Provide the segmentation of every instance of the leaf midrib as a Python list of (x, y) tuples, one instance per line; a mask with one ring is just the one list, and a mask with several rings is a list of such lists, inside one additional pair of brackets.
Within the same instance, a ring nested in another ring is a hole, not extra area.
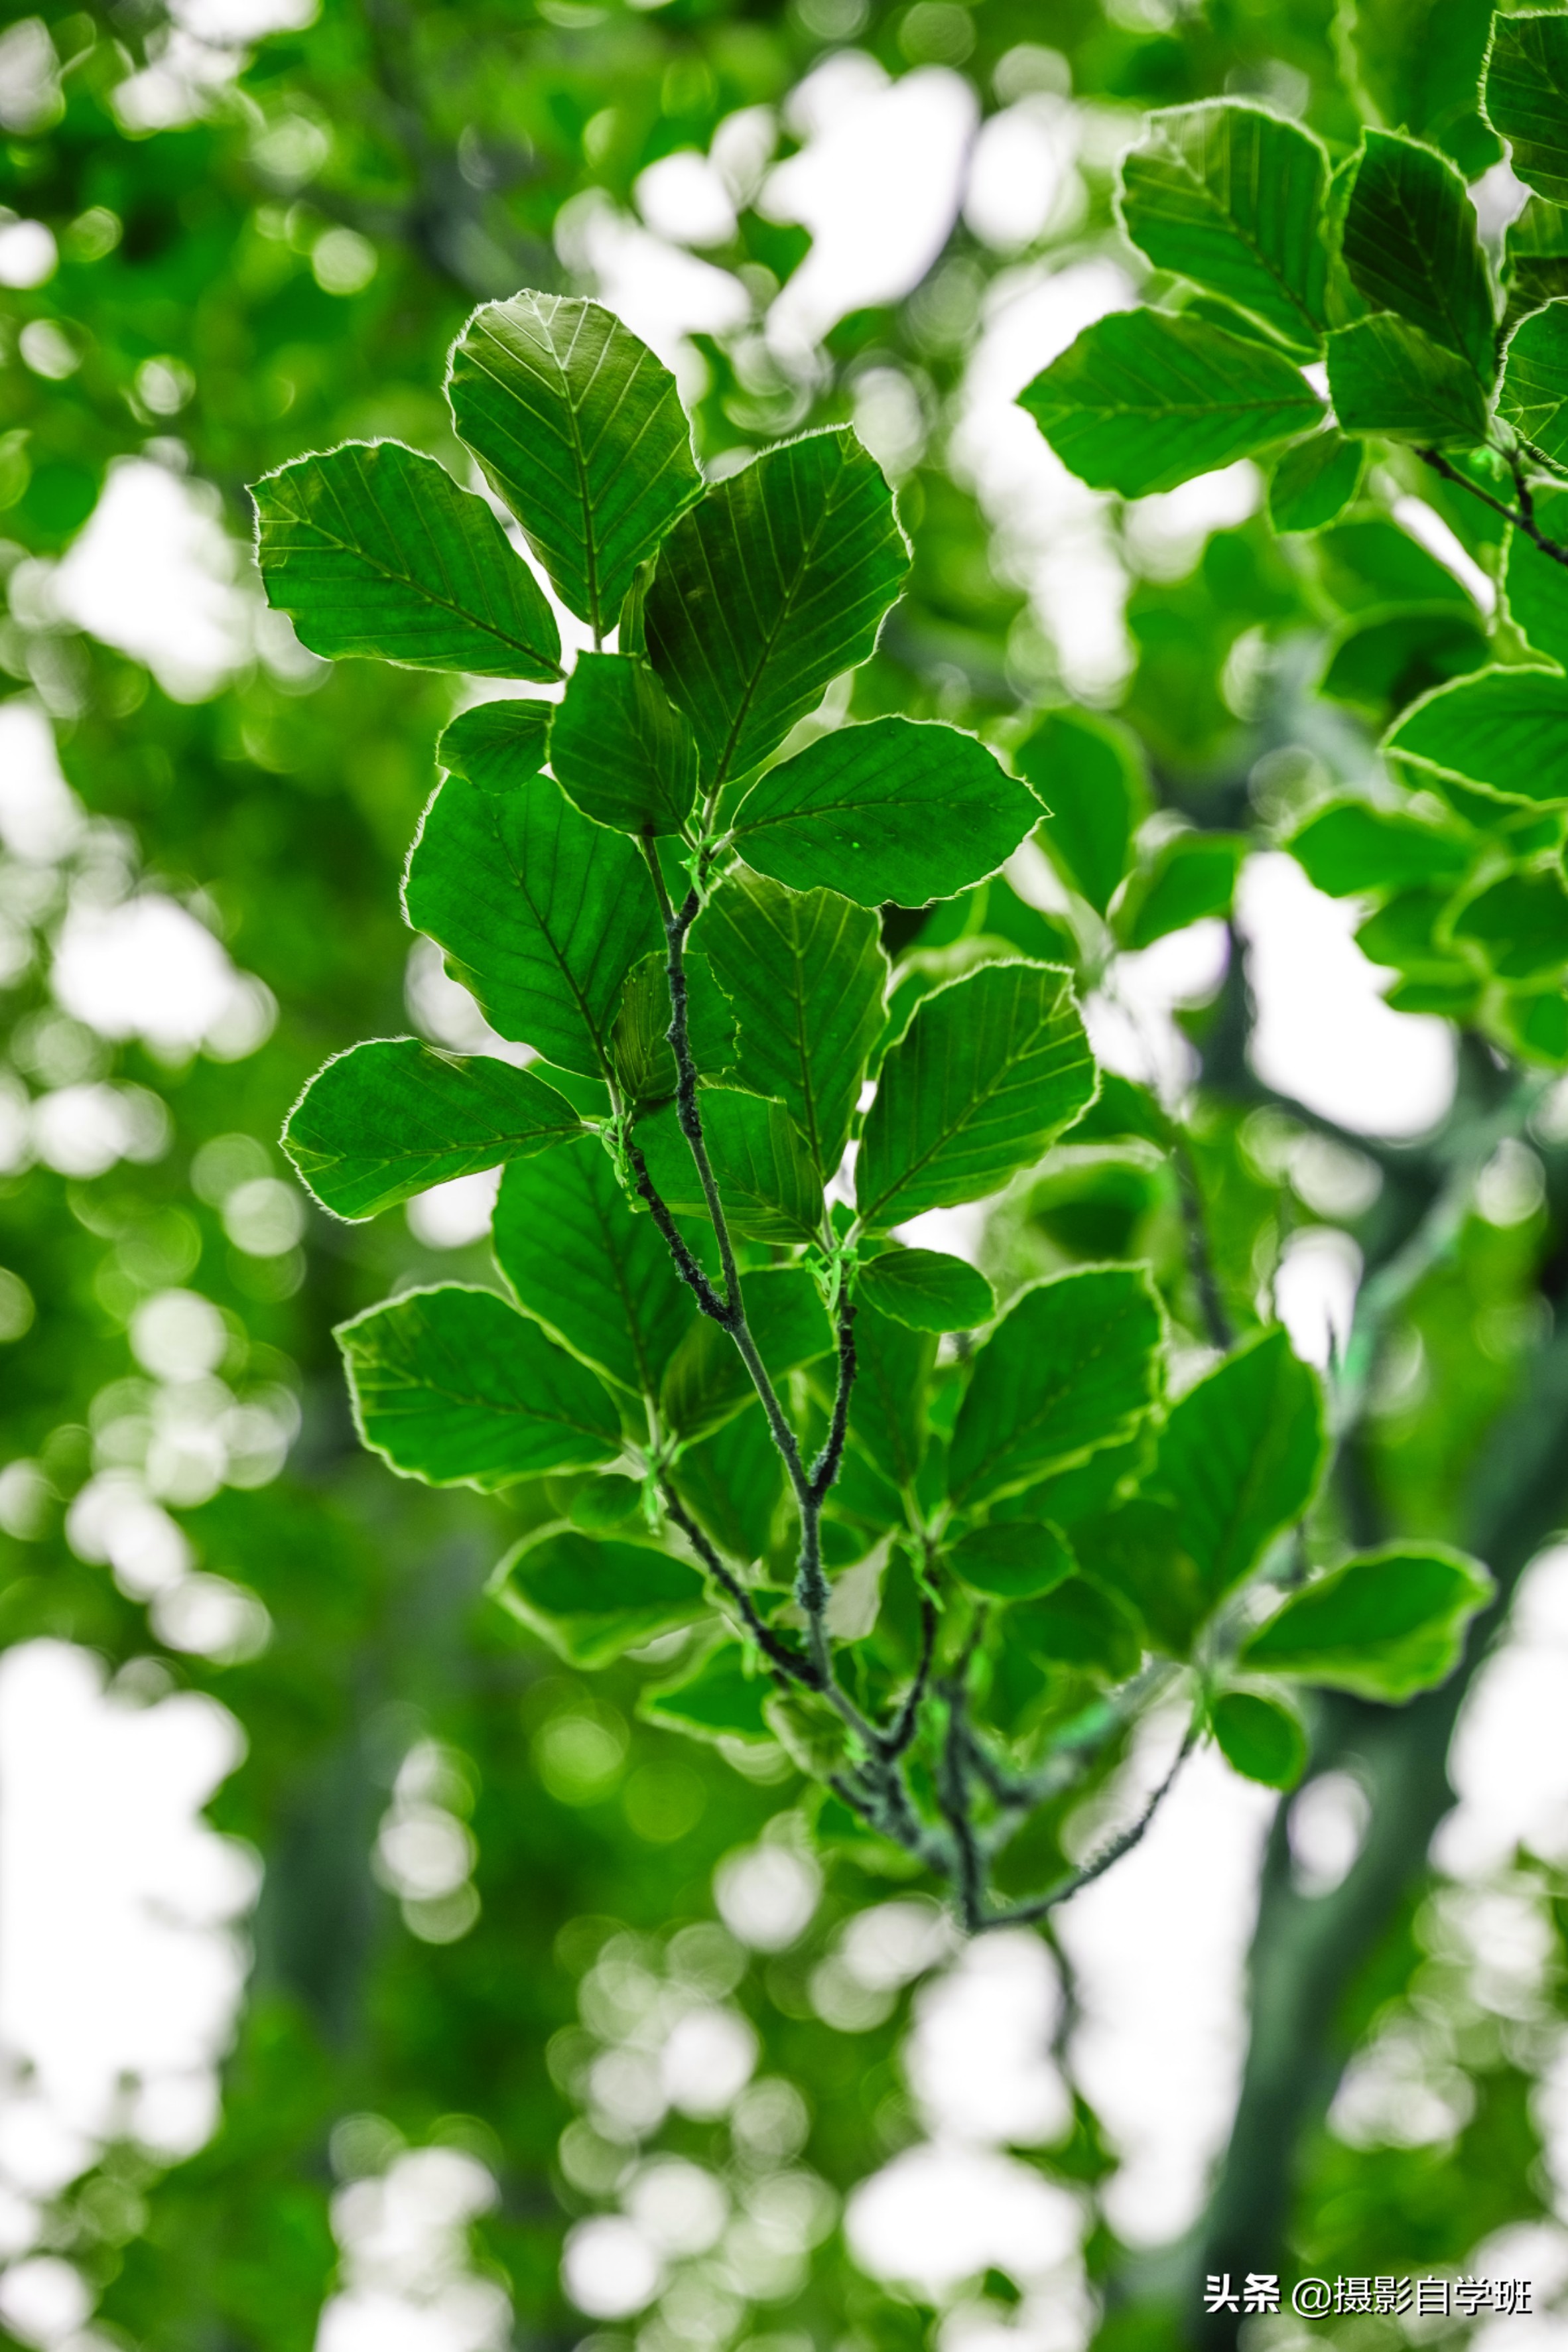
[(1308, 325), (1310, 345), (1319, 347), (1324, 328), (1271, 259), (1256, 236), (1245, 228), (1234, 213), (1227, 212), (1180, 148), (1167, 140), (1165, 145), (1169, 160), (1190, 180), (1194, 193), (1208, 205), (1216, 218), (1229, 227), (1238, 241), (1250, 253), (1279, 291)]

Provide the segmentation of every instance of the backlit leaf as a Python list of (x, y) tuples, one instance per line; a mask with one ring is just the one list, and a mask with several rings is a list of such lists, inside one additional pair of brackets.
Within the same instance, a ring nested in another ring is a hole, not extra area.
[[(692, 1444), (721, 1426), (756, 1397), (750, 1375), (731, 1337), (710, 1318), (700, 1316), (688, 1331), (667, 1370), (661, 1392), (661, 1410), (668, 1424), (685, 1440)], [(834, 1347), (833, 1332), (811, 1273), (802, 1265), (752, 1271), (742, 1280), (748, 1321), (766, 1369), (776, 1383), (786, 1374), (826, 1356)]]
[(1127, 234), (1159, 268), (1186, 278), (1254, 313), (1291, 346), (1310, 354), (1321, 348), (1328, 253), (1319, 232), (1329, 168), (1321, 143), (1300, 126), (1258, 108), (1223, 100), (1154, 112), (1121, 165), (1121, 215)]
[(677, 835), (690, 812), (697, 790), (697, 753), (689, 730), (645, 662), (616, 655), (580, 654), (555, 718), (550, 742), (551, 767), (562, 788), (582, 812), (601, 824), (640, 835)]
[(1354, 800), (1343, 800), (1320, 808), (1285, 844), (1316, 887), (1333, 897), (1398, 889), (1412, 884), (1439, 880), (1458, 881), (1468, 865), (1471, 850), (1463, 836), (1423, 821)]
[(882, 1063), (876, 1098), (868, 1115), (855, 1176), (858, 1213), (865, 1226), (884, 1230), (932, 1207), (957, 1205), (1000, 1190), (1017, 1171), (1034, 1163), (1094, 1097), (1095, 1068), (1067, 973), (1058, 968), (1011, 961), (988, 963), (926, 997)]
[(1142, 748), (1130, 729), (1075, 708), (1048, 711), (1013, 752), (1015, 768), (1034, 785), (1050, 812), (1036, 836), (1068, 883), (1102, 915), (1125, 870), (1132, 832), (1150, 806), (1150, 792)]
[(1019, 1297), (975, 1357), (973, 1374), (957, 1418), (950, 1461), (951, 1493), (964, 1507), (1026, 1488), (1133, 1435), (1157, 1399), (1163, 1321), (1146, 1272), (1135, 1267), (1095, 1267), (1072, 1272), (1033, 1286)]
[(1468, 1621), (1492, 1598), (1493, 1580), (1479, 1562), (1441, 1545), (1394, 1545), (1360, 1556), (1301, 1589), (1251, 1636), (1242, 1650), (1242, 1664), (1380, 1700), (1399, 1701), (1443, 1682), (1459, 1660)]
[(1247, 845), (1245, 836), (1192, 831), (1174, 835), (1162, 845), (1150, 864), (1133, 873), (1116, 911), (1116, 929), (1125, 943), (1135, 950), (1195, 921), (1228, 912), (1241, 860)]
[(1500, 412), (1524, 439), (1559, 465), (1568, 462), (1568, 300), (1557, 299), (1521, 320), (1508, 344), (1498, 404)]
[(1502, 979), (1521, 982), (1546, 977), (1568, 968), (1568, 895), (1558, 866), (1544, 870), (1508, 873), (1469, 900), (1451, 922), (1453, 939), (1479, 946), (1491, 970)]
[(492, 1224), (496, 1260), (521, 1308), (565, 1348), (634, 1396), (657, 1396), (661, 1377), (694, 1312), (692, 1300), (651, 1217), (635, 1213), (619, 1184), (611, 1158), (596, 1138), (509, 1171), (501, 1185)]
[(702, 1740), (739, 1739), (750, 1745), (773, 1747), (774, 1739), (762, 1711), (775, 1685), (766, 1674), (748, 1674), (739, 1644), (726, 1642), (673, 1680), (644, 1690), (637, 1712), (646, 1720)]
[(867, 1061), (880, 1031), (889, 969), (876, 917), (831, 889), (797, 891), (740, 867), (715, 890), (693, 933), (734, 1009), (739, 1027), (737, 1074), (747, 1090), (780, 1099), (792, 1115), (823, 1177), (831, 1177), (843, 1155)]
[(526, 292), (477, 310), (450, 355), (448, 394), (458, 432), (475, 454), (497, 494), (510, 507), (562, 601), (601, 636), (614, 627), (636, 569), (702, 489), (674, 378), (637, 337), (601, 305), (583, 299)]
[(996, 1307), (990, 1282), (966, 1261), (933, 1251), (892, 1247), (861, 1264), (857, 1277), (857, 1295), (888, 1318), (916, 1329), (937, 1333), (974, 1329), (991, 1319)]
[(890, 717), (831, 731), (762, 777), (741, 805), (735, 819), (735, 845), (749, 866), (797, 890), (833, 887), (868, 908), (890, 901), (911, 908), (954, 895), (1000, 866), (1042, 816), (1040, 803), (1026, 784), (1014, 780), (974, 738), (942, 725)]
[(1295, 1787), (1305, 1769), (1309, 1752), (1306, 1730), (1296, 1710), (1279, 1698), (1249, 1691), (1235, 1690), (1223, 1693), (1214, 1703), (1209, 1717), (1218, 1747), (1233, 1768), (1247, 1779), (1281, 1790)]
[(539, 700), (504, 699), (477, 704), (452, 720), (437, 740), (437, 763), (495, 794), (519, 787), (542, 770), (548, 759), (551, 726), (557, 706)]
[(1187, 1391), (1170, 1412), (1146, 1491), (1173, 1507), (1184, 1550), (1199, 1572), (1205, 1601), (1212, 1606), (1251, 1573), (1268, 1544), (1307, 1509), (1325, 1459), (1321, 1388), (1315, 1373), (1294, 1355), (1285, 1331), (1277, 1328), (1242, 1345)]
[(532, 1072), (485, 1056), (459, 1056), (411, 1039), (364, 1044), (330, 1061), (310, 1084), (290, 1114), (282, 1139), (296, 1168), (317, 1198), (336, 1215), (352, 1220), (367, 1218), (436, 1184), (545, 1150), (581, 1132), (581, 1120), (568, 1103)]
[(1488, 421), (1485, 394), (1468, 362), (1432, 340), (1408, 321), (1384, 310), (1330, 334), (1327, 345), (1329, 387), (1338, 424), (1348, 434), (1372, 434), (1442, 447), (1464, 446), (1484, 440)]
[(438, 1486), (467, 1483), (488, 1492), (548, 1471), (595, 1467), (616, 1457), (622, 1444), (617, 1409), (599, 1379), (490, 1290), (448, 1286), (408, 1292), (337, 1328), (346, 1363), (362, 1439), (399, 1472)]
[(1391, 132), (1368, 130), (1344, 216), (1341, 249), (1345, 267), (1357, 290), (1374, 312), (1395, 312), (1432, 341), (1465, 361), (1480, 386), (1490, 385), (1496, 372), (1496, 313), (1475, 211), (1460, 174), (1447, 160), (1423, 144)]
[(588, 1669), (606, 1665), (624, 1652), (663, 1633), (698, 1621), (708, 1613), (708, 1602), (696, 1568), (648, 1544), (592, 1536), (562, 1523), (531, 1532), (501, 1560), (491, 1580), (489, 1591), (507, 1612), (546, 1642), (566, 1663)]
[(1385, 749), (1404, 760), (1457, 777), (1460, 782), (1503, 800), (1568, 806), (1568, 678), (1558, 673), (1522, 667), (1491, 668), (1434, 690), (1404, 715), (1384, 739)]
[[(728, 1088), (704, 1087), (699, 1097), (704, 1139), (726, 1216), (739, 1234), (758, 1240), (794, 1244), (816, 1239), (823, 1216), (822, 1183), (803, 1137), (782, 1103)], [(673, 1104), (639, 1118), (634, 1133), (657, 1192), (676, 1213), (704, 1217), (709, 1213), (698, 1173)]]
[(1199, 319), (1140, 309), (1110, 314), (1091, 325), (1019, 395), (1023, 404), (1067, 467), (1091, 487), (1133, 498), (1173, 488), (1191, 478), (1276, 446), (1319, 424), (1322, 412), (1318, 399), (1289, 360)]
[(252, 489), (258, 520), (258, 560), (270, 605), (289, 614), (303, 644), (324, 656), (371, 656), (407, 667), (551, 680), (560, 675), (560, 635), (545, 598), (484, 500), (460, 489), (438, 463), (394, 442), (348, 444), (325, 456), (302, 457), (260, 480)]
[(1316, 531), (1335, 521), (1357, 496), (1367, 462), (1364, 445), (1331, 427), (1294, 443), (1276, 461), (1268, 485), (1268, 516), (1275, 531), (1283, 534)]
[(608, 1033), (629, 971), (662, 943), (662, 928), (647, 871), (634, 844), (584, 817), (549, 778), (535, 778), (521, 790), (490, 793), (461, 777), (449, 777), (427, 808), (412, 854), (405, 890), (408, 920), (447, 950), (451, 972), (472, 991), (496, 1031), (533, 1047), (548, 1061), (582, 1076), (601, 1076), (606, 1071)]
[(974, 1528), (944, 1549), (944, 1558), (953, 1573), (972, 1590), (1001, 1601), (1037, 1597), (1048, 1591), (1077, 1572), (1077, 1557), (1058, 1529), (1048, 1523), (1006, 1521)]
[[(1509, 617), (1521, 629), (1533, 647), (1561, 667), (1568, 666), (1568, 566), (1536, 545), (1523, 531), (1516, 528), (1509, 535), (1503, 579)], [(1537, 488), (1533, 497), (1534, 520), (1545, 536), (1560, 548), (1568, 530), (1568, 488)]]
[(1554, 204), (1568, 204), (1568, 22), (1551, 12), (1523, 12), (1513, 16), (1500, 12), (1495, 18), (1485, 86), (1485, 110), (1492, 127), (1511, 143), (1511, 170), (1529, 186)]
[[(674, 1053), (668, 1037), (671, 1013), (666, 954), (657, 951), (639, 961), (627, 977), (609, 1034), (610, 1060), (621, 1089), (628, 1100), (638, 1105), (669, 1099), (676, 1094), (678, 1076)], [(715, 978), (709, 958), (690, 951), (683, 958), (687, 987), (688, 1041), (697, 1069), (705, 1077), (717, 1078), (731, 1070), (736, 1052), (736, 1021), (729, 997)]]
[(910, 557), (882, 470), (849, 431), (812, 434), (767, 453), (720, 484), (670, 531), (644, 607), (648, 655), (670, 698), (689, 719), (700, 752), (703, 791), (711, 795), (756, 767), (816, 705), (828, 683), (871, 654), (882, 617), (901, 590)]

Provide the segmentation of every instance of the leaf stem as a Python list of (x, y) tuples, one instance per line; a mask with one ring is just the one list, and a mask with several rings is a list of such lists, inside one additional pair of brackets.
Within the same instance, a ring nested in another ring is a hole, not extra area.
[(1512, 508), (1478, 485), (1435, 449), (1423, 446), (1416, 451), (1420, 460), (1445, 479), (1465, 490), (1521, 531), (1547, 557), (1568, 568), (1568, 551), (1543, 532), (1534, 519), (1533, 498), (1517, 455), (1509, 456), (1519, 500), (1518, 508)]
[(985, 1916), (978, 1924), (975, 1933), (997, 1927), (1035, 1923), (1101, 1875), (1141, 1842), (1170, 1792), (1198, 1737), (1199, 1720), (1195, 1711), (1171, 1767), (1133, 1822), (1106, 1843), (1093, 1856), (1038, 1895)]

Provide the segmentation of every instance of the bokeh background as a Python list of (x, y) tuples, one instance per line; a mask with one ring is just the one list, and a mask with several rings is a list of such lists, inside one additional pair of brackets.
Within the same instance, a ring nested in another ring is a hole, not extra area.
[[(1386, 536), (1277, 542), (1248, 464), (1122, 508), (1068, 478), (1014, 399), (1082, 326), (1143, 283), (1110, 208), (1114, 164), (1149, 106), (1237, 92), (1310, 121), (1342, 152), (1400, 75), (1405, 117), (1459, 157), (1493, 239), (1521, 196), (1471, 102), (1487, 10), (1385, 0), (1339, 21), (1325, 0), (122, 0), (8, 17), (0, 33), (0, 2339), (47, 2352), (495, 2352), (592, 2344), (595, 2352), (1058, 2352), (1180, 2338), (1250, 2035), (1292, 2083), (1270, 2160), (1291, 2182), (1286, 2269), (1531, 2277), (1538, 2315), (1480, 2320), (1489, 2346), (1544, 2345), (1568, 2272), (1568, 1381), (1555, 1353), (1568, 1097), (1480, 1161), (1451, 1244), (1404, 1301), (1347, 1454), (1354, 1524), (1477, 1541), (1518, 1596), (1449, 1691), (1399, 1716), (1346, 1705), (1322, 1720), (1313, 1778), (1287, 1807), (1200, 1753), (1141, 1850), (1036, 1935), (957, 1949), (942, 1911), (869, 1851), (814, 1852), (804, 1782), (774, 1748), (689, 1742), (637, 1714), (669, 1649), (584, 1683), (484, 1602), (506, 1504), (402, 1486), (353, 1445), (330, 1327), (400, 1284), (483, 1271), (492, 1179), (464, 1179), (364, 1229), (310, 1209), (275, 1145), (287, 1108), (324, 1055), (366, 1035), (484, 1044), (478, 1008), (401, 925), (396, 893), (450, 683), (309, 656), (258, 596), (244, 483), (302, 449), (393, 434), (468, 472), (439, 394), (443, 351), (474, 303), (526, 284), (597, 292), (676, 369), (710, 473), (806, 425), (852, 418), (897, 485), (917, 569), (853, 699), (990, 727), (1053, 701), (1114, 715), (1148, 780), (1147, 819), (1247, 835), (1235, 912), (1121, 953), (1035, 845), (1008, 877), (1079, 968), (1106, 1065), (1185, 1113), (1225, 1283), (1279, 1309), (1302, 1355), (1326, 1366), (1373, 1273), (1443, 1187), (1497, 1092), (1493, 1060), (1442, 1021), (1392, 1012), (1353, 925), (1274, 844), (1319, 796), (1367, 772), (1379, 711), (1314, 692), (1332, 632), (1357, 612), (1444, 604), (1484, 625), (1492, 583), (1442, 509), (1388, 481)], [(1179, 1270), (1182, 1223), (1161, 1152), (1121, 1133), (1069, 1145), (996, 1209), (945, 1217), (939, 1239), (1005, 1271), (1127, 1253)], [(1073, 1825), (1085, 1849), (1159, 1778), (1177, 1727), (1155, 1724)], [(894, 944), (918, 956), (957, 952), (940, 915)], [(1400, 2332), (1371, 2316), (1319, 2327), (1359, 2348)], [(1248, 2326), (1258, 2352), (1310, 2333), (1290, 2318)]]

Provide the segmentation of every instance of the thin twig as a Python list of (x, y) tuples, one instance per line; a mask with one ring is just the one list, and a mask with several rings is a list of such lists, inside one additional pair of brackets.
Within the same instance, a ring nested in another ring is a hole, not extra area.
[(1235, 1345), (1235, 1332), (1217, 1279), (1201, 1192), (1187, 1139), (1173, 1122), (1172, 1150), (1177, 1181), (1188, 1265), (1212, 1344), (1226, 1353)]
[(921, 1601), (921, 1647), (913, 1681), (889, 1729), (879, 1741), (879, 1753), (889, 1763), (902, 1756), (913, 1742), (934, 1655), (938, 1620), (935, 1603), (927, 1594)]
[(1533, 500), (1516, 461), (1510, 461), (1521, 502), (1519, 508), (1512, 508), (1480, 487), (1433, 448), (1422, 447), (1416, 452), (1421, 460), (1442, 478), (1467, 491), (1531, 540), (1544, 555), (1568, 568), (1568, 551), (1548, 537), (1534, 520)]
[(982, 1929), (1035, 1923), (1102, 1874), (1142, 1841), (1170, 1791), (1198, 1736), (1198, 1720), (1194, 1714), (1172, 1766), (1134, 1822), (1107, 1843), (1096, 1854), (1039, 1895), (987, 1916), (980, 1924)]
[(669, 1517), (686, 1537), (706, 1569), (736, 1604), (750, 1633), (770, 1662), (793, 1679), (815, 1691), (819, 1688), (813, 1662), (790, 1650), (762, 1619), (750, 1595), (680, 1501), (667, 1477), (660, 1479), (660, 1489)]

